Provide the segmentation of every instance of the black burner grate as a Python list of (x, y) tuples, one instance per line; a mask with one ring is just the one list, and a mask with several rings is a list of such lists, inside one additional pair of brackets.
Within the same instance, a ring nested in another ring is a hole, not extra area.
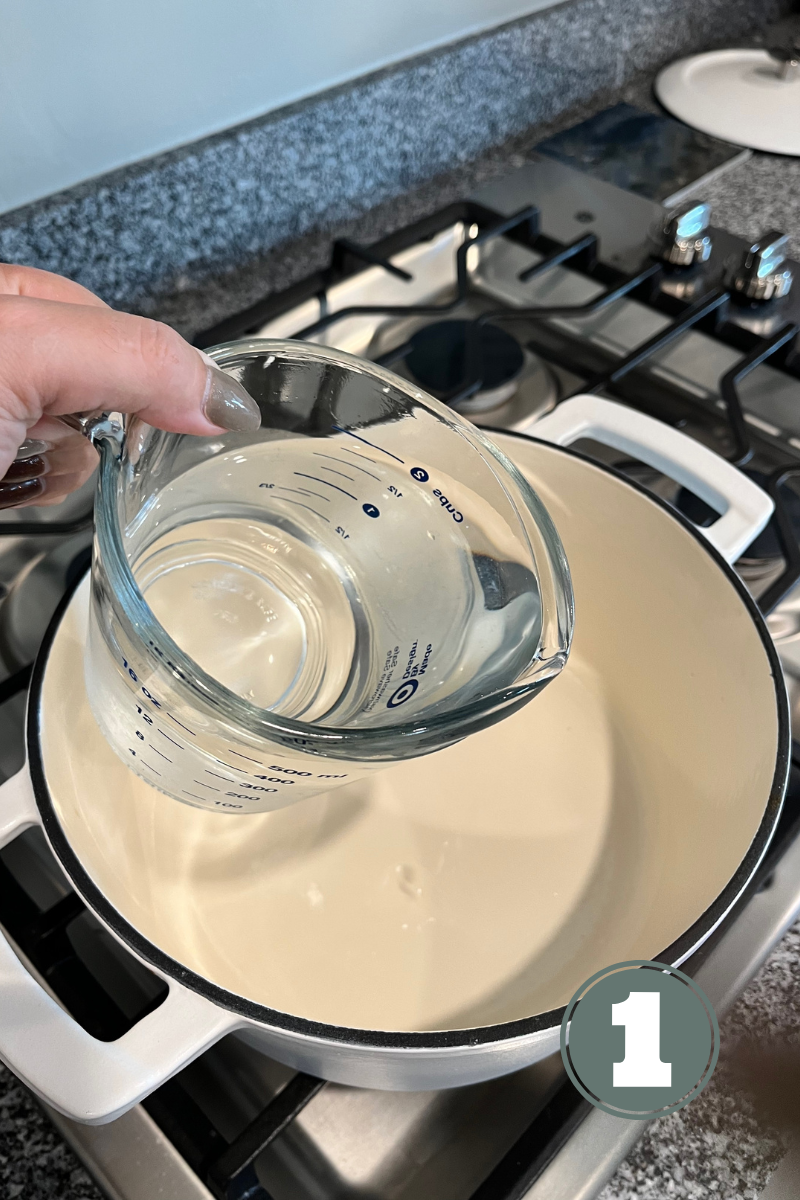
[[(357, 262), (380, 266), (410, 283), (412, 277), (389, 261), (391, 255), (459, 221), (476, 231), (458, 247), (455, 257), (455, 289), (451, 299), (437, 305), (356, 305), (329, 312), (294, 335), (304, 339), (352, 316), (444, 318), (453, 313), (474, 292), (467, 265), (469, 250), (503, 236), (543, 255), (539, 262), (518, 274), (524, 282), (565, 265), (603, 284), (604, 292), (590, 302), (575, 306), (508, 307), (483, 313), (467, 324), (461, 378), (451, 390), (434, 389), (441, 400), (456, 406), (492, 383), (483, 377), (482, 330), (508, 324), (527, 323), (535, 329), (527, 344), (548, 361), (569, 370), (583, 371), (589, 381), (579, 391), (612, 396), (679, 426), (692, 419), (708, 424), (708, 412), (685, 390), (678, 395), (643, 369), (660, 352), (691, 330), (698, 330), (741, 351), (742, 359), (719, 379), (723, 418), (730, 462), (741, 467), (753, 460), (755, 437), (745, 419), (737, 386), (757, 367), (766, 362), (800, 380), (796, 323), (787, 323), (764, 338), (729, 317), (730, 291), (718, 285), (689, 303), (660, 288), (671, 270), (658, 260), (646, 260), (638, 271), (628, 275), (602, 261), (597, 235), (588, 233), (565, 245), (540, 233), (540, 211), (531, 204), (507, 218), (473, 203), (455, 204), (399, 234), (367, 248), (337, 242), (330, 267), (277, 297), (266, 300), (198, 336), (197, 344), (204, 347), (255, 333), (267, 321), (309, 298), (320, 297), (325, 310), (327, 293), (334, 284), (362, 269)], [(602, 353), (544, 327), (554, 317), (589, 317), (625, 297), (664, 311), (673, 318), (668, 326), (620, 360), (609, 353), (598, 371)], [(767, 614), (800, 580), (800, 531), (791, 520), (792, 505), (784, 504), (785, 489), (799, 473), (797, 456), (782, 446), (776, 456), (786, 461), (770, 475), (766, 486), (776, 505), (770, 528), (783, 556), (784, 568), (759, 602)], [(414, 336), (377, 360), (386, 367), (409, 361), (418, 349)], [(769, 455), (774, 461), (777, 448), (770, 442)]]

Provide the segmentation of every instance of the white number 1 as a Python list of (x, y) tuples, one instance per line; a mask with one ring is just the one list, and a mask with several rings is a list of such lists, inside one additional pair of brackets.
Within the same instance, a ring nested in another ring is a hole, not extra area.
[(660, 993), (631, 991), (626, 1001), (612, 1005), (612, 1024), (625, 1026), (625, 1058), (613, 1064), (613, 1087), (671, 1087), (671, 1062), (663, 1063), (660, 1058)]

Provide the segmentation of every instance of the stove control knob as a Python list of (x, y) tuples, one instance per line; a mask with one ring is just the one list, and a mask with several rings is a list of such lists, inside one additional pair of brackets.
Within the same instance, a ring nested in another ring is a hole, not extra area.
[(785, 256), (788, 245), (788, 236), (774, 230), (766, 233), (750, 246), (746, 252), (741, 266), (733, 277), (732, 286), (734, 294), (748, 301), (758, 303), (781, 297), (789, 293), (793, 278), (792, 272), (785, 262)]
[(663, 226), (663, 238), (660, 256), (662, 260), (676, 267), (688, 267), (705, 262), (710, 258), (712, 243), (707, 231), (710, 221), (711, 209), (708, 203), (697, 201), (687, 201), (667, 213)]

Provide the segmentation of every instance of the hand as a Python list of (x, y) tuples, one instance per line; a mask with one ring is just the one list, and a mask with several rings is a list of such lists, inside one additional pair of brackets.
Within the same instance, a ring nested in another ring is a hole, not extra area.
[(85, 288), (62, 277), (31, 268), (0, 264), (0, 508), (56, 504), (87, 480), (96, 465), (97, 454), (87, 438), (58, 419), (71, 414), (104, 411), (136, 413), (149, 423), (167, 431), (209, 436), (224, 430), (256, 430), (261, 422), (258, 407), (246, 391), (166, 325), (113, 310)]

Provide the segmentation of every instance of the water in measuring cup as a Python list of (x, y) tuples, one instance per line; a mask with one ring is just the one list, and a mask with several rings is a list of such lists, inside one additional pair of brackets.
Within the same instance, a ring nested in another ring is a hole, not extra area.
[(461, 705), (514, 679), (528, 666), (536, 650), (541, 624), (539, 593), (520, 538), (466, 482), (446, 477), (421, 461), (406, 464), (356, 438), (286, 438), (219, 455), (192, 468), (163, 489), (137, 529), (132, 569), (150, 608), (177, 645), (209, 675), (255, 705), (298, 720), (336, 726), (389, 725)]

